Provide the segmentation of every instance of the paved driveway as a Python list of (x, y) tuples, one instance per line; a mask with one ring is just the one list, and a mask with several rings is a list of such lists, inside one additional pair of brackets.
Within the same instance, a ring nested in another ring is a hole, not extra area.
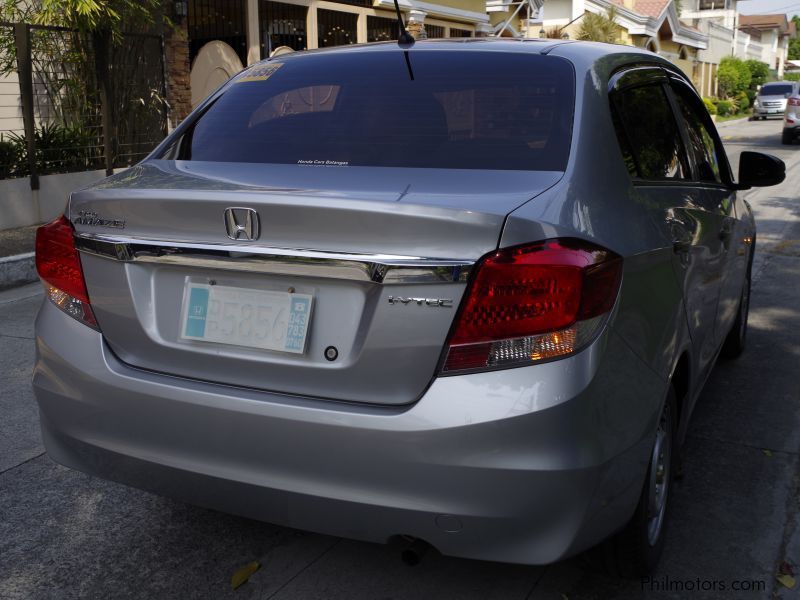
[[(783, 562), (800, 571), (800, 535), (798, 529), (800, 422), (800, 185), (800, 146), (780, 147), (780, 121), (727, 124), (720, 130), (733, 160), (743, 148), (773, 152), (786, 160), (790, 173), (782, 186), (747, 192), (758, 218), (759, 231), (748, 350), (739, 361), (718, 363), (698, 404), (685, 451), (685, 476), (674, 488), (672, 520), (662, 565), (652, 582), (614, 580), (583, 568), (579, 558), (542, 569), (453, 559), (429, 553), (419, 567), (402, 565), (398, 549), (295, 531), (198, 508), (97, 479), (58, 466), (44, 454), (38, 431), (37, 414), (29, 383), (34, 354), (32, 321), (41, 299), (38, 284), (0, 295), (0, 599), (58, 598), (365, 598), (473, 598), (480, 599), (569, 598), (792, 598), (797, 592), (782, 587), (775, 578)], [(230, 589), (230, 577), (238, 568), (257, 559), (263, 567), (235, 592)]]

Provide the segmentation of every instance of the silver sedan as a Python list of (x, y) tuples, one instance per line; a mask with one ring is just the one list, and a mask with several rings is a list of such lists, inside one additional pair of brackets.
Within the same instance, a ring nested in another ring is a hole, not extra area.
[(783, 163), (766, 155), (743, 152), (736, 181), (716, 131), (694, 88), (673, 64), (633, 47), (552, 40), (474, 40), (376, 44), (285, 55), (256, 64), (235, 77), (204, 102), (141, 164), (72, 194), (65, 214), (37, 232), (37, 266), (47, 294), (36, 323), (38, 356), (33, 381), (47, 451), (55, 461), (88, 473), (230, 512), (298, 528), (372, 541), (414, 540), (409, 553), (427, 544), (453, 556), (528, 564), (549, 563), (597, 546), (615, 571), (634, 577), (653, 569), (664, 543), (671, 483), (693, 406), (718, 356), (736, 357), (744, 350), (755, 230), (751, 209), (736, 191), (783, 180)]

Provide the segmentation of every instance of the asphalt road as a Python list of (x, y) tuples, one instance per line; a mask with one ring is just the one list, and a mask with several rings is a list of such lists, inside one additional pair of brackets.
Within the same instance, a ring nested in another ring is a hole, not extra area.
[[(699, 402), (685, 449), (685, 475), (673, 489), (672, 519), (663, 560), (653, 582), (616, 580), (584, 568), (580, 558), (546, 567), (526, 567), (453, 559), (429, 553), (418, 567), (407, 567), (400, 561), (398, 549), (291, 530), (198, 508), (90, 477), (55, 464), (44, 453), (38, 430), (37, 411), (29, 383), (34, 356), (33, 319), (41, 299), (38, 284), (0, 294), (0, 599), (71, 598), (392, 598), (561, 599), (596, 598), (797, 598), (800, 583), (791, 591), (775, 579), (782, 569), (800, 572), (800, 460), (800, 335), (800, 188), (800, 146), (780, 146), (780, 121), (725, 124), (720, 130), (734, 164), (740, 151), (750, 148), (773, 153), (786, 160), (789, 174), (783, 185), (746, 193), (757, 215), (759, 232), (747, 351), (738, 361), (718, 363)], [(231, 591), (231, 574), (253, 560), (263, 565), (239, 590)], [(755, 591), (732, 591), (735, 585)]]

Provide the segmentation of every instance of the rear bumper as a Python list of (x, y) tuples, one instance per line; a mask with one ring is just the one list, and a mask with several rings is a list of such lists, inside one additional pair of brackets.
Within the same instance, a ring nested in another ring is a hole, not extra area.
[(567, 359), (527, 368), (437, 379), (421, 400), (406, 407), (384, 407), (333, 403), (202, 383), (133, 369), (119, 362), (104, 344), (101, 335), (69, 318), (45, 300), (37, 321), (37, 362), (33, 380), (47, 451), (54, 460), (76, 469), (200, 505), (292, 527), (381, 543), (400, 533), (422, 538), (447, 555), (530, 564), (546, 564), (587, 548), (622, 526), (632, 514), (642, 485), (655, 424), (667, 384), (647, 369), (615, 334), (606, 330), (591, 347)]

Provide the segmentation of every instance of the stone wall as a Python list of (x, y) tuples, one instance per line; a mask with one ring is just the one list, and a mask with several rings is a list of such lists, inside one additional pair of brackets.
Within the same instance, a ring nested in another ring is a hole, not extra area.
[(188, 115), (192, 108), (191, 100), (189, 52), (187, 21), (185, 17), (175, 17), (173, 21), (174, 27), (168, 28), (165, 32), (165, 47), (167, 100), (170, 106), (169, 119), (169, 126), (172, 130)]

